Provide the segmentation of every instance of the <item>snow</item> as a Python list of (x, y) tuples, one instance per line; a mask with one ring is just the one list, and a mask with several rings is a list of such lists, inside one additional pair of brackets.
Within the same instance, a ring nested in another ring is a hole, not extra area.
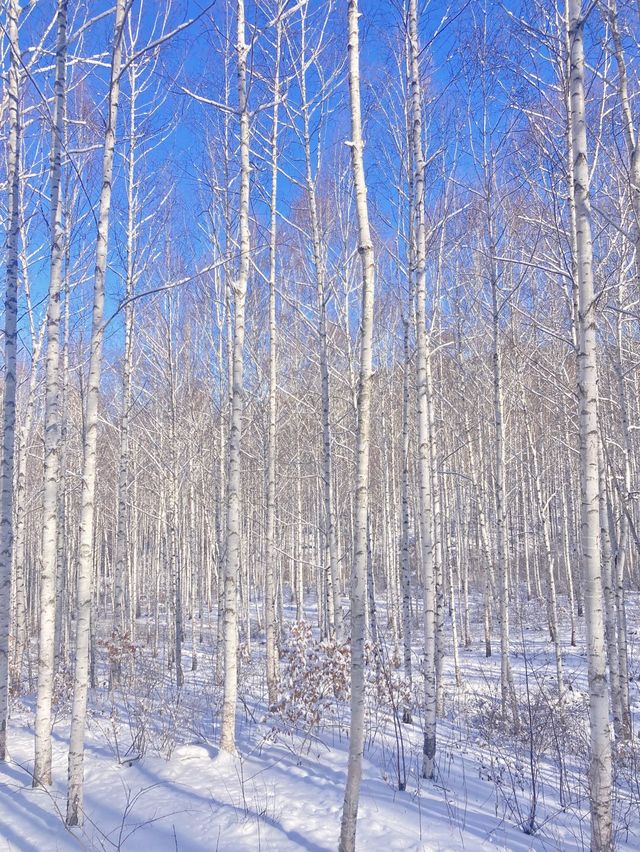
[[(64, 785), (58, 782), (52, 792), (32, 789), (28, 770), (33, 739), (29, 724), (12, 724), (11, 737), (14, 745), (11, 763), (2, 769), (0, 814), (4, 847), (8, 850), (57, 850), (113, 848), (167, 850), (306, 850), (317, 852), (335, 849), (340, 818), (346, 761), (345, 748), (318, 749), (296, 758), (283, 746), (273, 745), (247, 757), (230, 757), (203, 743), (177, 747), (170, 760), (149, 756), (129, 766), (117, 765), (96, 735), (90, 735), (86, 758), (86, 821), (82, 832), (67, 833), (58, 813), (64, 814)], [(545, 848), (531, 843), (526, 836), (487, 819), (487, 810), (492, 808), (490, 784), (477, 782), (466, 792), (470, 801), (463, 802), (459, 793), (437, 787), (427, 793), (399, 792), (381, 778), (378, 766), (366, 760), (359, 818), (359, 845), (364, 849), (407, 850), (458, 850), (465, 841), (477, 849), (522, 849)], [(64, 779), (66, 752), (62, 736), (56, 737), (54, 770), (57, 778)]]
[[(186, 671), (185, 688), (177, 695), (163, 660), (154, 663), (142, 649), (136, 653), (147, 677), (136, 680), (139, 695), (128, 694), (128, 686), (111, 693), (102, 680), (93, 694), (85, 760), (85, 824), (70, 831), (64, 825), (69, 698), (62, 695), (54, 733), (54, 784), (52, 790), (32, 789), (30, 771), (33, 759), (33, 695), (13, 702), (8, 740), (10, 760), (0, 767), (0, 850), (39, 852), (46, 850), (235, 850), (307, 850), (315, 852), (337, 848), (348, 744), (344, 729), (344, 705), (323, 710), (323, 724), (310, 731), (287, 727), (280, 715), (266, 713), (262, 695), (262, 647), (254, 641), (251, 660), (244, 663), (238, 712), (239, 754), (219, 753), (215, 744), (218, 692), (212, 676), (213, 656), (198, 646), (198, 671)], [(524, 731), (519, 737), (502, 730), (493, 710), (498, 693), (499, 658), (484, 658), (479, 625), (475, 625), (475, 650), (461, 650), (462, 686), (456, 690), (451, 655), (445, 659), (446, 715), (439, 723), (438, 778), (431, 783), (420, 778), (421, 729), (418, 711), (412, 725), (401, 725), (406, 764), (407, 790), (397, 790), (397, 745), (391, 714), (382, 701), (371, 705), (358, 824), (358, 850), (389, 852), (451, 850), (579, 850), (588, 848), (589, 826), (585, 769), (585, 659), (582, 647), (565, 650), (566, 678), (572, 685), (560, 712), (553, 702), (554, 655), (537, 609), (532, 604), (519, 640), (514, 637), (512, 662), (520, 691), (529, 685), (527, 717), (532, 719), (533, 739)], [(617, 849), (637, 849), (640, 845), (637, 755), (632, 755), (619, 779), (616, 801)], [(530, 815), (532, 777), (536, 782), (537, 802), (533, 835), (522, 830)], [(147, 744), (141, 758), (131, 746), (143, 727)], [(637, 728), (639, 697), (632, 691)], [(553, 736), (563, 749), (553, 758)], [(141, 722), (141, 706), (149, 715)]]

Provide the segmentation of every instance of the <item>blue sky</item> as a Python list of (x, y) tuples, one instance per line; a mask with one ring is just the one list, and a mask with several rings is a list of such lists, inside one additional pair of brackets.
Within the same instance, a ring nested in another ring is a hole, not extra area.
[[(175, 200), (167, 202), (166, 215), (148, 218), (141, 233), (141, 244), (154, 242), (164, 252), (169, 234), (183, 266), (190, 272), (206, 263), (211, 250), (203, 219), (212, 202), (205, 183), (211, 169), (220, 166), (216, 145), (207, 153), (204, 139), (219, 134), (222, 112), (214, 107), (198, 103), (182, 91), (183, 86), (214, 100), (223, 100), (220, 29), (227, 11), (232, 17), (235, 3), (219, 0), (206, 15), (161, 48), (146, 100), (146, 107), (161, 102), (152, 121), (154, 132), (146, 143), (151, 150), (143, 166), (142, 193), (154, 190), (160, 196), (173, 192)], [(421, 41), (426, 47), (424, 57), (427, 108), (425, 112), (429, 151), (444, 147), (449, 158), (455, 146), (463, 171), (473, 172), (464, 122), (454, 120), (454, 104), (464, 118), (469, 102), (472, 121), (478, 104), (476, 91), (463, 74), (455, 39), (469, 36), (473, 21), (481, 21), (485, 5), (479, 0), (432, 0), (421, 5)], [(395, 0), (361, 0), (361, 60), (366, 137), (365, 159), (375, 225), (381, 235), (392, 235), (397, 204), (394, 184), (398, 167), (393, 154), (384, 159), (380, 152), (390, 150), (390, 128), (385, 126), (386, 86), (398, 96), (397, 65), (393, 53), (402, 39), (401, 11)], [(99, 144), (106, 97), (106, 69), (83, 61), (75, 64), (71, 77), (76, 86), (71, 112), (79, 109), (77, 82), (82, 81), (83, 113), (90, 129), (85, 135), (96, 144), (95, 152), (76, 156), (89, 199), (80, 194), (78, 214), (89, 218), (74, 239), (72, 257), (86, 256), (84, 273), (91, 278), (93, 238), (89, 200), (95, 205), (99, 191)], [(128, 83), (124, 78), (118, 131), (119, 137), (112, 220), (107, 315), (114, 311), (123, 290), (120, 279), (124, 215), (124, 162), (127, 140)], [(32, 268), (34, 296), (45, 293), (47, 277), (46, 244), (48, 213), (46, 198), (46, 152), (40, 147), (46, 115), (25, 130), (28, 166), (43, 171), (35, 180), (41, 194), (31, 226), (33, 239), (43, 242), (42, 260)], [(314, 146), (322, 145), (324, 171), (344, 160), (348, 126), (348, 91), (344, 73), (330, 98), (330, 115), (324, 121), (322, 136), (314, 135)], [(270, 126), (269, 110), (253, 114), (253, 176), (252, 199), (254, 216), (264, 225), (268, 213), (261, 188), (269, 177), (259, 163)], [(346, 54), (346, 0), (336, 0), (325, 37), (328, 46), (324, 63), (325, 73), (330, 73), (332, 63), (344, 62)], [(80, 49), (76, 42), (71, 51), (81, 57), (108, 53), (113, 23), (111, 14), (89, 30)], [(137, 0), (133, 8), (134, 19), (140, 19), (140, 45), (159, 34), (158, 11), (163, 6), (155, 0)], [(301, 151), (294, 134), (284, 126), (281, 133), (283, 171), (298, 179), (302, 178)], [(23, 30), (23, 45), (37, 41), (54, 8), (53, 0), (41, 0), (29, 15)], [(165, 29), (170, 31), (208, 7), (206, 0), (175, 0)], [(302, 190), (282, 174), (279, 204), (287, 217)], [(249, 94), (252, 111), (269, 100), (268, 81), (261, 83), (255, 77)], [(264, 46), (271, 34), (263, 34), (255, 46), (255, 60), (263, 74), (270, 76)], [(51, 66), (45, 56), (37, 79), (41, 92), (51, 93)], [(496, 115), (501, 115), (509, 93), (504, 78), (495, 92)], [(247, 21), (264, 22), (264, 14), (247, 1)], [(431, 37), (448, 13), (452, 21), (434, 42)], [(139, 283), (143, 290), (168, 271), (160, 264), (150, 281)], [(325, 0), (310, 0), (314, 16), (326, 6)], [(91, 13), (110, 8), (108, 3), (91, 3)], [(316, 77), (309, 73), (310, 96), (315, 96)], [(294, 83), (289, 94), (291, 104), (299, 97)], [(519, 8), (519, 0), (506, 3), (513, 13)], [(231, 77), (231, 99), (235, 101), (235, 80)], [(112, 331), (117, 343), (119, 323), (115, 322)], [(442, 188), (433, 176), (434, 195)], [(32, 103), (38, 100), (32, 89), (27, 98)], [(232, 157), (231, 176), (235, 171), (238, 158)], [(83, 302), (88, 299), (89, 287), (83, 288)], [(286, 121), (286, 107), (282, 107), (281, 120)], [(232, 115), (230, 122), (232, 135), (236, 122)], [(490, 11), (492, 25), (497, 11)]]

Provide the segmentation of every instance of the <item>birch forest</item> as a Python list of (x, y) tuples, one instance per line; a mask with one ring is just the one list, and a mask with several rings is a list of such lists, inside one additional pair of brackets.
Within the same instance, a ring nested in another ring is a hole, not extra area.
[(640, 840), (640, 3), (625, 0), (0, 0), (0, 230), (2, 234), (0, 545), (0, 850), (239, 851), (638, 850)]

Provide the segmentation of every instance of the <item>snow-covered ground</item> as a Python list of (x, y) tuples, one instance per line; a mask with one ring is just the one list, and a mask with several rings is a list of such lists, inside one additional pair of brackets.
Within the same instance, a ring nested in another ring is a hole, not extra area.
[[(82, 829), (67, 830), (64, 825), (69, 695), (61, 688), (59, 714), (54, 729), (54, 787), (49, 791), (31, 789), (30, 770), (33, 758), (33, 695), (13, 702), (9, 736), (10, 762), (0, 767), (0, 849), (38, 852), (73, 849), (178, 850), (333, 850), (337, 847), (347, 754), (345, 700), (327, 694), (326, 683), (308, 662), (319, 668), (326, 650), (307, 644), (307, 680), (301, 690), (286, 681), (287, 661), (285, 667), (286, 702), (278, 712), (267, 713), (263, 697), (261, 647), (258, 639), (244, 663), (240, 682), (239, 755), (218, 754), (216, 720), (221, 691), (213, 678), (213, 658), (198, 645), (198, 670), (185, 670), (186, 684), (178, 695), (163, 660), (153, 660), (142, 646), (134, 653), (135, 669), (113, 693), (101, 679), (92, 701), (86, 752), (85, 824)], [(445, 663), (445, 717), (439, 723), (438, 777), (433, 783), (420, 779), (421, 725), (419, 706), (414, 710), (413, 725), (396, 724), (403, 703), (390, 686), (399, 676), (389, 662), (378, 677), (370, 666), (370, 713), (358, 828), (359, 850), (588, 850), (587, 751), (584, 639), (576, 649), (565, 648), (566, 696), (560, 709), (554, 691), (555, 668), (541, 604), (529, 603), (514, 627), (512, 657), (521, 703), (521, 731), (505, 728), (497, 713), (499, 658), (485, 659), (480, 629), (476, 623), (473, 650), (460, 650), (461, 685), (456, 689), (451, 655)], [(616, 842), (619, 849), (640, 849), (640, 758), (637, 744), (619, 757), (616, 793)], [(637, 728), (639, 719), (637, 618), (631, 613), (632, 700)], [(344, 677), (344, 661), (333, 656), (333, 682)], [(398, 790), (398, 776), (406, 780), (406, 790)], [(185, 647), (185, 667), (190, 667), (189, 646)]]

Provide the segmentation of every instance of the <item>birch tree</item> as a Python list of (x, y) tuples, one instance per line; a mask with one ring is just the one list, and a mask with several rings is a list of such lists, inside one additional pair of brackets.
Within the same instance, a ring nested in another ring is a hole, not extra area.
[(235, 723), (237, 696), (237, 657), (238, 635), (237, 593), (240, 562), (241, 527), (240, 514), (241, 468), (241, 446), (244, 388), (243, 381), (246, 298), (249, 275), (251, 249), (249, 219), (250, 167), (250, 132), (247, 96), (247, 57), (249, 48), (246, 42), (244, 0), (237, 0), (236, 11), (237, 94), (240, 132), (239, 256), (239, 266), (233, 286), (234, 312), (231, 399), (231, 418), (228, 442), (228, 475), (225, 570), (224, 575), (224, 611), (223, 632), (224, 654), (224, 686), (220, 741), (220, 748), (233, 754), (236, 750), (235, 735)]
[(94, 545), (96, 478), (96, 455), (100, 382), (104, 328), (103, 323), (113, 168), (120, 87), (123, 33), (127, 14), (131, 4), (130, 0), (116, 0), (114, 36), (108, 95), (108, 111), (102, 158), (102, 185), (99, 199), (89, 366), (86, 398), (85, 402), (81, 507), (77, 572), (77, 621), (75, 651), (75, 667), (68, 768), (68, 782), (66, 823), (71, 826), (83, 824), (84, 743), (89, 669), (89, 653)]
[(425, 162), (423, 136), (420, 72), (417, 0), (409, 0), (408, 19), (410, 62), (410, 80), (412, 143), (414, 171), (415, 237), (415, 272), (416, 276), (415, 299), (418, 442), (418, 462), (421, 547), (421, 560), (424, 594), (424, 647), (423, 660), (425, 683), (425, 717), (422, 772), (423, 777), (431, 779), (435, 771), (436, 733), (436, 671), (435, 667), (436, 645), (436, 602), (431, 503), (431, 472), (429, 418), (430, 401), (427, 362), (429, 355), (426, 322), (426, 236), (425, 209)]
[(594, 852), (606, 852), (613, 849), (611, 788), (612, 781), (611, 747), (609, 721), (609, 701), (606, 661), (599, 525), (598, 422), (598, 375), (595, 301), (593, 275), (593, 251), (585, 105), (585, 64), (584, 41), (585, 14), (581, 0), (568, 0), (568, 17), (571, 71), (570, 79), (571, 133), (574, 155), (574, 175), (577, 278), (578, 278), (579, 352), (578, 398), (579, 404), (581, 504), (581, 540), (582, 566), (585, 588), (585, 611), (587, 631), (591, 755), (589, 775), (591, 815), (591, 847)]
[(42, 557), (40, 592), (38, 679), (35, 731), (35, 756), (33, 778), (33, 786), (51, 785), (51, 715), (55, 650), (57, 549), (58, 545), (58, 497), (60, 418), (60, 305), (64, 255), (64, 236), (62, 188), (62, 154), (64, 135), (67, 35), (67, 0), (59, 0), (57, 14), (56, 67), (51, 158), (51, 240), (47, 336), (45, 423), (45, 440)]
[(4, 387), (2, 407), (2, 455), (0, 473), (0, 760), (5, 760), (8, 711), (8, 680), (11, 585), (14, 537), (13, 524), (13, 490), (16, 408), (17, 299), (19, 263), (20, 211), (20, 76), (21, 62), (18, 27), (20, 9), (18, 0), (8, 0), (6, 27), (9, 49), (7, 173), (8, 209), (6, 258), (6, 279), (4, 305)]
[(370, 419), (374, 290), (374, 255), (369, 223), (366, 180), (364, 171), (360, 87), (359, 14), (357, 0), (349, 0), (348, 13), (348, 47), (349, 61), (348, 72), (350, 100), (351, 134), (350, 145), (358, 227), (358, 246), (362, 267), (362, 299), (360, 349), (360, 370), (357, 407), (355, 526), (354, 554), (351, 580), (351, 716), (348, 763), (339, 848), (341, 852), (352, 852), (355, 848), (356, 830), (364, 745), (365, 694), (364, 647), (366, 623), (368, 532)]
[(271, 176), (269, 262), (269, 380), (266, 504), (267, 512), (265, 536), (265, 613), (267, 682), (269, 702), (272, 706), (277, 701), (278, 677), (278, 660), (274, 565), (276, 505), (276, 466), (277, 373), (276, 281), (277, 271), (276, 255), (277, 245), (278, 155), (278, 142), (280, 95), (280, 74), (282, 27), (280, 18), (282, 7), (279, 1), (277, 12), (273, 97), (274, 101), (271, 136)]

